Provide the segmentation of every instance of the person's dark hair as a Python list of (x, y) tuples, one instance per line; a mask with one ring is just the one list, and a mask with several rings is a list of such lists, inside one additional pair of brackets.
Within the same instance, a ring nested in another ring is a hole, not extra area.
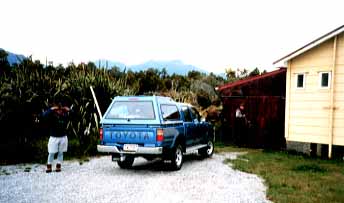
[(65, 100), (63, 96), (62, 95), (58, 95), (54, 98), (54, 102), (53, 103), (57, 106), (61, 107), (65, 105)]

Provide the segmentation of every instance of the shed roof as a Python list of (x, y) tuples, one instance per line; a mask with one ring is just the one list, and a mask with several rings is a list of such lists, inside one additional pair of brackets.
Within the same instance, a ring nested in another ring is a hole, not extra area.
[(327, 40), (335, 36), (344, 32), (344, 25), (341, 26), (324, 35), (314, 40), (300, 48), (281, 58), (272, 63), (275, 64), (276, 64), (282, 61), (288, 61), (293, 58), (309, 50)]
[(280, 68), (280, 69), (266, 73), (264, 74), (251, 77), (241, 80), (236, 81), (232, 83), (225, 84), (216, 88), (218, 89), (216, 90), (220, 91), (226, 89), (231, 88), (242, 85), (243, 84), (254, 81), (259, 80), (265, 78), (271, 77), (279, 74), (282, 73), (286, 72), (286, 68)]

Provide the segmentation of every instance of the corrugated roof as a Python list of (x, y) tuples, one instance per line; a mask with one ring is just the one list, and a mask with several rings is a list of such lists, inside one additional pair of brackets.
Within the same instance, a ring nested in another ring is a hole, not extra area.
[(280, 69), (270, 72), (264, 74), (251, 77), (241, 80), (236, 81), (232, 83), (225, 84), (221, 86), (217, 87), (217, 91), (220, 91), (228, 88), (232, 88), (236, 86), (237, 86), (250, 82), (273, 76), (281, 73), (286, 72), (286, 68), (280, 68)]
[(281, 58), (272, 63), (275, 64), (276, 64), (282, 61), (288, 61), (293, 58), (307, 51), (312, 48), (329, 39), (335, 36), (344, 32), (344, 25), (341, 26), (326, 34), (314, 40), (300, 48)]

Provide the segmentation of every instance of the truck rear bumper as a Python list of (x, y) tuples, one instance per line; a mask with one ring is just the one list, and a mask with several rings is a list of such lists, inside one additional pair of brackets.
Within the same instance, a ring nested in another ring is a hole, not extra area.
[(157, 154), (162, 154), (163, 150), (163, 148), (161, 147), (138, 147), (136, 151), (135, 152), (131, 151), (126, 151), (120, 150), (115, 146), (97, 145), (97, 151), (100, 152), (110, 153), (127, 154), (154, 154), (159, 155)]

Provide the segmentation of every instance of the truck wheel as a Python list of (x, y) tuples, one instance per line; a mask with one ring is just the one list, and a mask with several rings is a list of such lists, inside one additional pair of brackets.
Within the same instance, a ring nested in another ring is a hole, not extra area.
[(125, 156), (124, 160), (120, 161), (122, 160), (118, 160), (117, 163), (120, 168), (125, 169), (131, 168), (134, 161), (134, 157), (130, 156)]
[(171, 159), (171, 165), (173, 170), (178, 170), (182, 167), (183, 163), (183, 149), (181, 145), (179, 144), (177, 144), (175, 148), (174, 147)]
[(203, 157), (211, 157), (213, 155), (214, 149), (214, 144), (212, 140), (209, 140), (207, 144), (207, 147), (202, 148), (198, 150), (198, 153)]

